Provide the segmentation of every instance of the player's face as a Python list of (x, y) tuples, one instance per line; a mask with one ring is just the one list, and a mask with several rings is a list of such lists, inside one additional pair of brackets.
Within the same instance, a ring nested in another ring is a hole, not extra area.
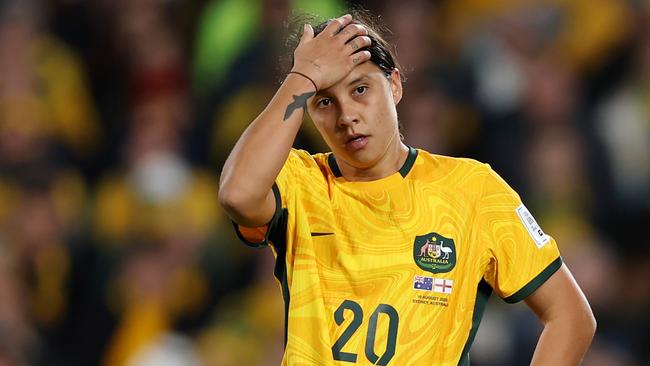
[(401, 142), (399, 135), (396, 107), (402, 95), (402, 90), (399, 71), (395, 69), (389, 77), (372, 62), (366, 62), (357, 66), (341, 81), (329, 88), (321, 91), (309, 102), (308, 111), (317, 128), (338, 160), (357, 169), (368, 169), (387, 159), (386, 155), (396, 153)]

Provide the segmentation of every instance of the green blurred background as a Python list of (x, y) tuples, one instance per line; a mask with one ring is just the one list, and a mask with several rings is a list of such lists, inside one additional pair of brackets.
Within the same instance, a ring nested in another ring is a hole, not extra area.
[[(650, 365), (650, 71), (650, 2), (638, 0), (394, 0), (374, 1), (300, 0), (0, 0), (0, 365), (211, 366), (279, 365), (283, 349), (283, 306), (279, 287), (272, 278), (272, 251), (248, 249), (238, 242), (215, 198), (222, 163), (242, 130), (264, 107), (283, 77), (277, 62), (287, 52), (285, 23), (291, 13), (310, 12), (325, 18), (339, 15), (350, 5), (361, 5), (380, 15), (389, 28), (407, 79), (398, 112), (407, 143), (437, 153), (475, 158), (488, 163), (516, 189), (547, 232), (556, 237), (564, 258), (590, 300), (600, 326), (584, 365)], [(480, 366), (528, 364), (541, 326), (525, 305), (510, 305), (492, 298), (472, 351), (472, 364)], [(314, 152), (327, 150), (312, 126), (306, 122), (295, 146)]]

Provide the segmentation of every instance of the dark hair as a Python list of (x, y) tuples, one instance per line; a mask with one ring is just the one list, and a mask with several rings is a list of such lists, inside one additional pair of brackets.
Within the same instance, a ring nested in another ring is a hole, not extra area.
[[(397, 60), (395, 47), (385, 40), (386, 35), (391, 34), (390, 30), (386, 26), (382, 24), (380, 16), (375, 16), (367, 10), (356, 8), (349, 12), (353, 19), (351, 23), (355, 24), (359, 24), (365, 27), (371, 40), (371, 45), (357, 50), (357, 52), (365, 50), (369, 51), (371, 55), (370, 61), (380, 68), (388, 77), (392, 72), (396, 67), (402, 71), (401, 66)], [(302, 25), (306, 23), (314, 24), (317, 18), (312, 15), (301, 14), (292, 18), (288, 23), (289, 33), (286, 44), (288, 55), (283, 62), (284, 69), (281, 75), (285, 75), (293, 67), (293, 52), (297, 46), (302, 35)], [(320, 22), (317, 26), (314, 26), (314, 36), (317, 36), (333, 19)], [(402, 81), (405, 80), (402, 73)]]

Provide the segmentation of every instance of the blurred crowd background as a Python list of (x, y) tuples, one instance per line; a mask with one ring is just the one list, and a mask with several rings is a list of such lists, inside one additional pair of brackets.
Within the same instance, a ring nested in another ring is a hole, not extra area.
[[(286, 20), (294, 12), (311, 12), (327, 18), (339, 15), (349, 5), (361, 5), (377, 13), (390, 29), (407, 78), (398, 111), (407, 143), (437, 153), (475, 158), (488, 163), (516, 189), (547, 232), (556, 237), (564, 257), (589, 299), (598, 320), (598, 332), (584, 365), (650, 365), (650, 1), (635, 0), (397, 0), (344, 2), (333, 0), (0, 0), (0, 365), (127, 365), (278, 365), (283, 352), (283, 306), (279, 287), (272, 277), (272, 251), (248, 249), (238, 242), (216, 199), (219, 172), (229, 150), (249, 122), (262, 110), (283, 77), (277, 62), (285, 52)], [(524, 304), (510, 305), (492, 298), (472, 351), (473, 366), (527, 365), (541, 326)], [(295, 146), (314, 152), (327, 150), (312, 126), (306, 122)]]

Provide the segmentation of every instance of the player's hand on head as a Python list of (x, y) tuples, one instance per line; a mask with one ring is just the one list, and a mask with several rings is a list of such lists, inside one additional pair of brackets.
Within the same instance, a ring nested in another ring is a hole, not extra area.
[(311, 26), (307, 24), (299, 43), (294, 52), (294, 65), (292, 70), (303, 73), (312, 78), (319, 90), (325, 89), (333, 85), (342, 79), (357, 65), (370, 59), (370, 52), (366, 50), (360, 51), (358, 50), (371, 45), (371, 39), (367, 36), (368, 32), (362, 25), (351, 23), (352, 18), (349, 14), (332, 20), (321, 33), (314, 37), (314, 31)]

